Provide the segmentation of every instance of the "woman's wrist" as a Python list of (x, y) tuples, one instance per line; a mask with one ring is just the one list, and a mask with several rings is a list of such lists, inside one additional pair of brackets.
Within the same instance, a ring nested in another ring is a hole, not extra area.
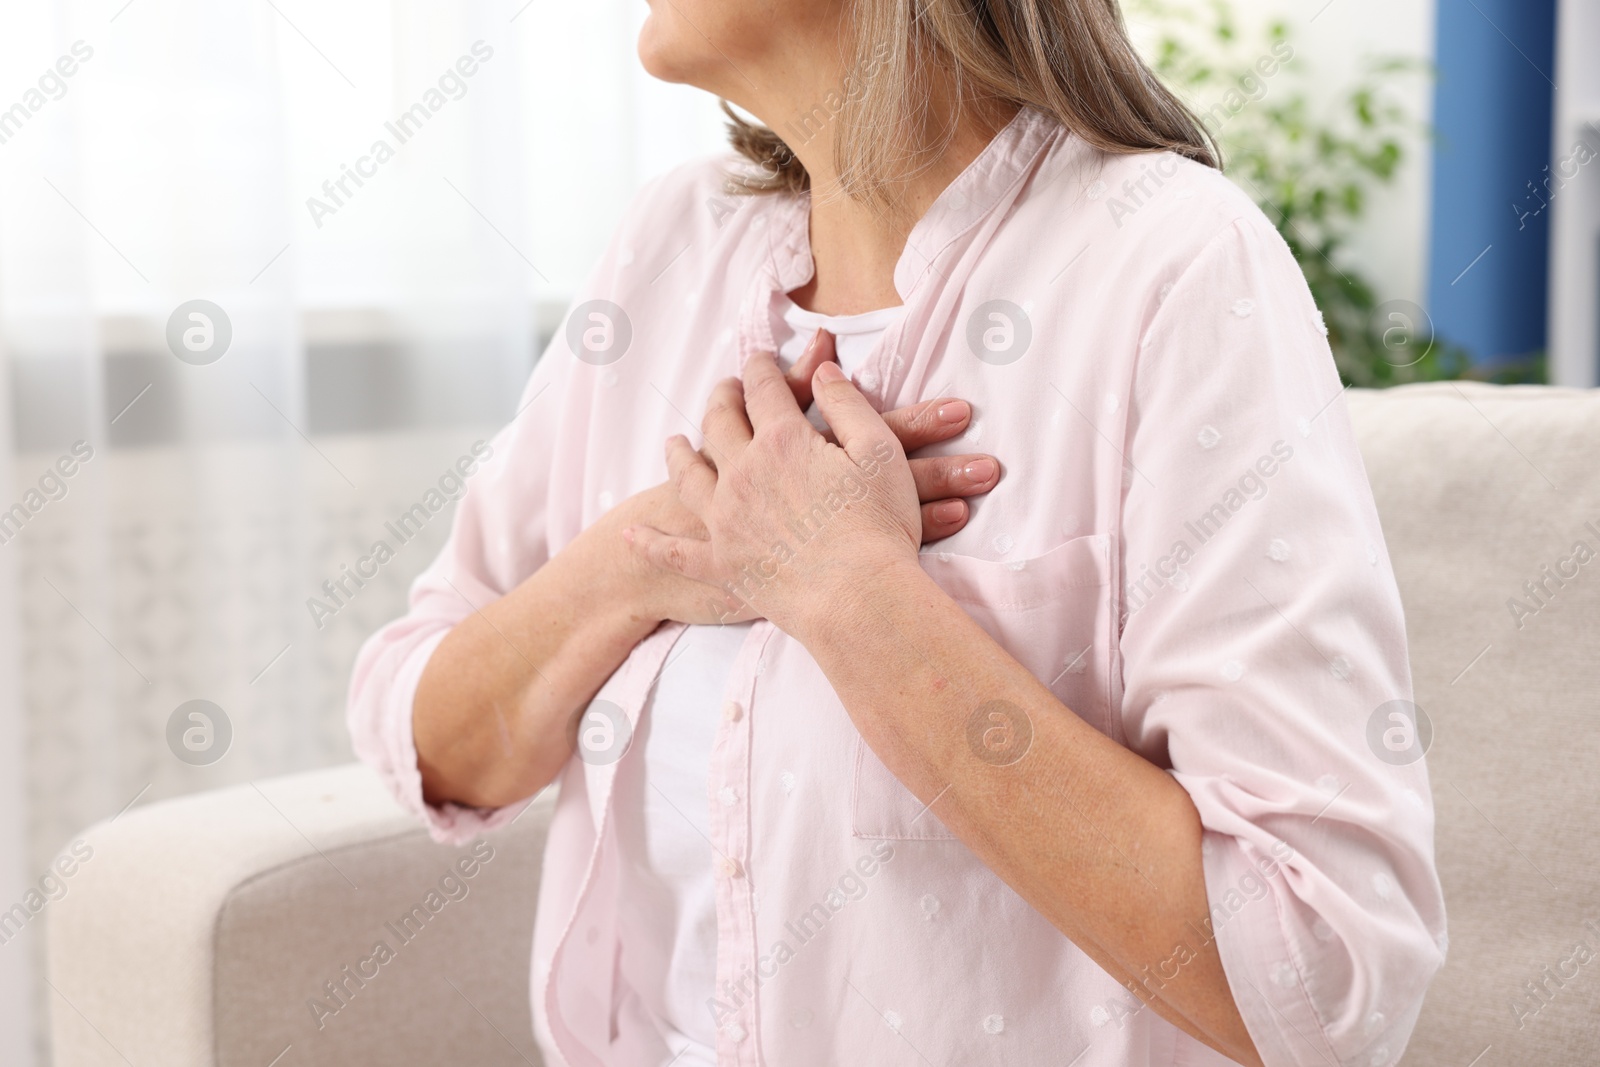
[(652, 595), (653, 578), (640, 564), (621, 532), (626, 523), (623, 516), (608, 515), (585, 531), (572, 547), (582, 546), (573, 595), (589, 601), (589, 607), (608, 621), (606, 629), (614, 629), (631, 637), (633, 645), (652, 632), (666, 617)]
[(913, 596), (927, 579), (914, 552), (886, 551), (865, 557), (852, 556), (849, 566), (832, 577), (807, 583), (807, 588), (788, 613), (782, 628), (819, 658), (830, 645), (852, 646), (860, 635), (882, 628), (896, 603)]

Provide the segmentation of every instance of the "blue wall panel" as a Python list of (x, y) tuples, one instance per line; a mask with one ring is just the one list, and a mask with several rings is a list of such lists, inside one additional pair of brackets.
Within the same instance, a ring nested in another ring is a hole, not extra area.
[(1539, 196), (1549, 166), (1554, 74), (1555, 0), (1438, 0), (1435, 121), (1439, 136), (1434, 149), (1429, 274), (1429, 309), (1439, 336), (1467, 348), (1481, 364), (1519, 356), (1545, 348), (1549, 213)]

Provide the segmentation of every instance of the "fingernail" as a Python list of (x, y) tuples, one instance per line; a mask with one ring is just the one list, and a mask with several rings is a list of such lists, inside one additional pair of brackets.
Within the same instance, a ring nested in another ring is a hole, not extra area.
[(631, 545), (634, 543), (635, 537), (634, 529), (630, 526), (622, 528), (621, 535), (625, 541)]
[(995, 460), (987, 458), (980, 458), (969, 462), (963, 469), (963, 474), (968, 481), (974, 484), (982, 484), (992, 479), (998, 472), (998, 467)]
[(837, 364), (830, 361), (821, 364), (816, 371), (816, 377), (825, 382), (831, 382), (845, 380), (845, 376)]
[(965, 516), (965, 505), (959, 500), (950, 500), (935, 504), (932, 510), (933, 517), (939, 522), (947, 524), (958, 522)]
[(956, 424), (968, 418), (970, 411), (969, 405), (962, 401), (951, 401), (940, 406), (936, 412), (936, 417), (942, 422), (948, 424)]

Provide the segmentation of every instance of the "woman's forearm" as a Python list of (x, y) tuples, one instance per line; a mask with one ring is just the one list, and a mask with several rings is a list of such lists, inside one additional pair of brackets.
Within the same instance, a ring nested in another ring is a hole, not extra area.
[(473, 605), (474, 611), (453, 628), (431, 656), (418, 684), (413, 705), (413, 730), (425, 797), (431, 803), (452, 802), (481, 807), (498, 807), (532, 795), (556, 778), (573, 751), (575, 716), (660, 619), (641, 613), (631, 563), (611, 522), (601, 520), (498, 601)]
[[(1000, 647), (913, 563), (895, 560), (877, 569), (877, 577), (813, 599), (821, 608), (796, 633), (825, 672), (863, 736), (880, 758), (984, 863), (1108, 972), (1169, 1021), (1242, 1064), (1260, 1063), (1230, 990), (1215, 943), (1204, 933), (1209, 915), (1201, 852), (1202, 823), (1187, 793), (1170, 775), (1086, 725)], [(991, 730), (996, 750), (975, 741)]]

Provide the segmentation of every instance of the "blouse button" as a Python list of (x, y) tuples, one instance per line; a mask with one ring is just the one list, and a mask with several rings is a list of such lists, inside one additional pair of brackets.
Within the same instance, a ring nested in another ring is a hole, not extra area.
[(724, 857), (721, 862), (720, 866), (721, 872), (725, 878), (732, 879), (738, 878), (742, 875), (743, 871), (742, 865), (737, 860), (730, 857)]
[(725, 720), (731, 723), (736, 723), (742, 718), (743, 710), (740, 704), (734, 701), (730, 701), (724, 704), (723, 713)]
[(725, 807), (730, 807), (737, 803), (738, 795), (736, 791), (730, 787), (724, 786), (719, 790), (718, 797), (720, 804)]

